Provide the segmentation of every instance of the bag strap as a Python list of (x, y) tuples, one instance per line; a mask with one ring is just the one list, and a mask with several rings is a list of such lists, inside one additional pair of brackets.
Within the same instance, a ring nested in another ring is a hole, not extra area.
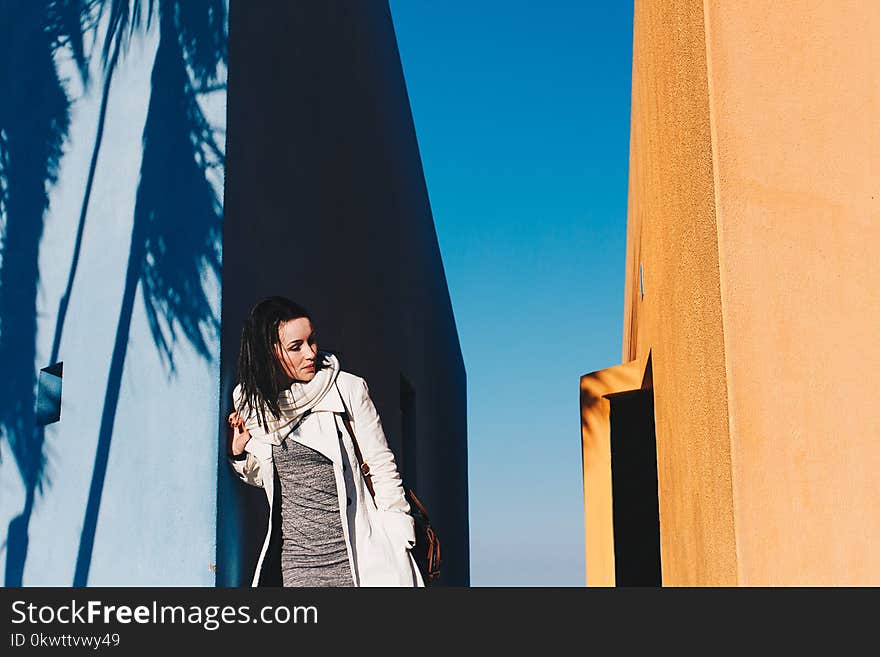
[[(347, 407), (338, 385), (334, 382), (343, 405), (344, 413), (342, 416), (343, 423), (351, 438), (357, 459), (366, 484), (371, 495), (375, 500), (375, 493), (373, 488), (372, 479), (369, 466), (364, 460), (351, 424)], [(429, 514), (412, 489), (407, 489), (409, 500), (414, 503), (423, 517), (426, 524), (430, 530), (430, 521)]]
[(363, 474), (364, 480), (371, 495), (375, 500), (375, 494), (372, 482), (369, 465), (364, 461), (354, 432), (351, 423), (348, 410), (341, 392), (338, 387), (338, 383), (334, 382), (343, 405), (344, 411), (342, 418), (343, 423), (351, 438), (360, 470)]
[(408, 489), (410, 501), (414, 503), (422, 515), (425, 521), (426, 525), (430, 526), (430, 521), (428, 513), (424, 506), (421, 503), (415, 493), (412, 489)]

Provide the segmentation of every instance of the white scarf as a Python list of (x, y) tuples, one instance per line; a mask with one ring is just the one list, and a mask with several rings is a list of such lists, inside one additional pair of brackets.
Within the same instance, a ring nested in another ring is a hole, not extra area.
[[(326, 352), (319, 352), (315, 362), (320, 364), (314, 377), (308, 382), (294, 382), (278, 394), (278, 405), (281, 415), (276, 419), (269, 410), (265, 408), (265, 418), (267, 425), (264, 429), (260, 424), (258, 414), (245, 404), (245, 426), (254, 440), (273, 445), (279, 445), (311, 409), (319, 403), (334, 384), (340, 370), (338, 358)], [(233, 400), (236, 409), (240, 408), (242, 399), (241, 387), (239, 383), (233, 391)]]

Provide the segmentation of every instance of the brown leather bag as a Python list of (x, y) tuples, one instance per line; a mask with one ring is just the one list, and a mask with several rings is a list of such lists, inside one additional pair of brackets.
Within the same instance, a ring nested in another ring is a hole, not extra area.
[[(427, 511), (417, 497), (412, 489), (405, 489), (405, 496), (410, 505), (415, 524), (416, 543), (411, 552), (418, 566), (426, 586), (436, 581), (440, 575), (440, 541), (432, 527)], [(348, 411), (346, 407), (342, 420), (351, 438), (360, 469), (367, 487), (372, 497), (375, 498), (369, 466), (364, 460), (351, 424)]]

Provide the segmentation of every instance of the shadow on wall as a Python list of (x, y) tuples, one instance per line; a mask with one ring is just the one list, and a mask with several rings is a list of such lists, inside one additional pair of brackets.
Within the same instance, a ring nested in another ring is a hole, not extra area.
[[(35, 444), (36, 323), (38, 278), (38, 250), (43, 231), (44, 216), (49, 204), (48, 189), (55, 181), (69, 124), (69, 103), (64, 86), (55, 67), (54, 56), (61, 42), (70, 43), (80, 67), (81, 75), (84, 71), (80, 17), (67, 15), (64, 20), (53, 11), (55, 3), (21, 1), (0, 4), (0, 118), (0, 282), (0, 396), (0, 428), (7, 441), (26, 488), (25, 510), (11, 522), (6, 540), (7, 555), (6, 586), (20, 585), (22, 565), (27, 548), (27, 526), (37, 490), (41, 492), (48, 483), (46, 458), (41, 440)], [(27, 63), (26, 74), (21, 73), (22, 63)]]
[[(105, 395), (94, 465), (73, 582), (74, 586), (86, 586), (118, 401), (135, 299), (140, 286), (154, 344), (167, 366), (169, 379), (175, 372), (175, 346), (182, 336), (204, 359), (214, 359), (212, 349), (219, 337), (219, 324), (202, 281), (206, 273), (220, 274), (221, 203), (210, 180), (210, 170), (224, 167), (224, 154), (197, 102), (198, 94), (226, 88), (221, 76), (226, 64), (226, 0), (60, 0), (40, 3), (22, 0), (1, 5), (10, 15), (0, 17), (0, 30), (15, 32), (20, 43), (0, 33), (4, 66), (0, 67), (0, 97), (17, 100), (0, 105), (0, 194), (3, 242), (0, 246), (0, 360), (7, 375), (0, 382), (0, 430), (10, 444), (27, 490), (23, 513), (11, 521), (7, 536), (6, 586), (20, 586), (27, 555), (28, 528), (36, 491), (46, 495), (44, 428), (35, 426), (36, 292), (39, 280), (38, 249), (45, 212), (67, 126), (68, 101), (52, 60), (53, 49), (70, 44), (85, 79), (87, 63), (82, 55), (83, 35), (104, 19), (107, 27), (103, 40), (104, 86), (96, 139), (71, 261), (69, 280), (59, 308), (52, 350), (53, 363), (57, 357), (93, 182), (113, 73), (128, 39), (158, 23), (159, 43), (151, 78), (151, 94), (143, 135), (143, 149), (124, 290)], [(19, 76), (21, 70), (36, 71), (34, 76)], [(68, 20), (58, 22), (62, 8)], [(48, 43), (39, 49), (41, 35)]]

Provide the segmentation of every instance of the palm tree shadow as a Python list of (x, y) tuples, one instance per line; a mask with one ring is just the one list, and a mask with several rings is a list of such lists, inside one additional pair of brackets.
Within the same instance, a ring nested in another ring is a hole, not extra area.
[(89, 0), (24, 1), (0, 4), (0, 181), (0, 359), (3, 375), (0, 379), (0, 434), (6, 438), (25, 487), (25, 504), (22, 513), (10, 522), (6, 543), (5, 586), (20, 586), (28, 543), (27, 527), (37, 493), (49, 485), (42, 427), (37, 427), (34, 407), (37, 302), (39, 283), (38, 255), (49, 198), (48, 190), (55, 182), (69, 123), (69, 101), (53, 57), (60, 47), (70, 47), (84, 82), (87, 78), (87, 63), (82, 43), (91, 4)]
[(224, 156), (196, 99), (200, 90), (216, 82), (219, 68), (226, 68), (226, 17), (224, 0), (158, 0), (159, 43), (151, 78), (151, 95), (143, 136), (143, 155), (124, 290), (110, 366), (92, 478), (79, 547), (73, 586), (87, 585), (96, 530), (137, 289), (140, 287), (152, 338), (172, 377), (175, 372), (175, 347), (182, 336), (204, 359), (211, 360), (220, 325), (205, 287), (206, 274), (220, 275), (222, 204), (210, 180), (210, 169), (223, 168)]

